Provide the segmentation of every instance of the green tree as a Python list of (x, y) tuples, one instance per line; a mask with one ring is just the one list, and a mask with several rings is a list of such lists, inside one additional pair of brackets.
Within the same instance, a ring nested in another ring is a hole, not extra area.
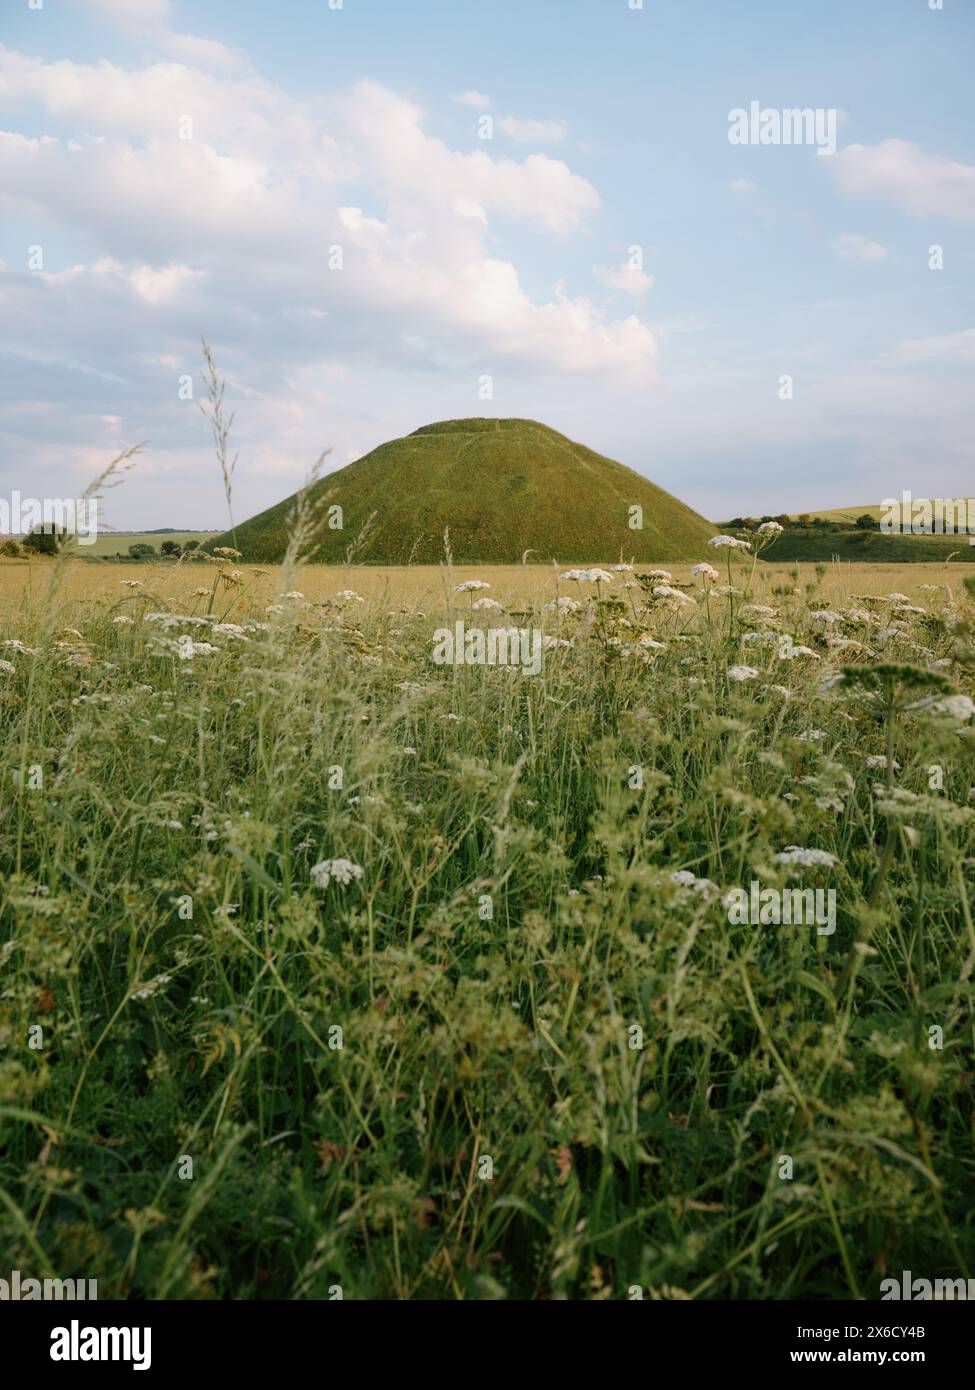
[(23, 544), (25, 548), (40, 554), (56, 555), (67, 533), (64, 528), (59, 529), (52, 523), (43, 523), (36, 526), (24, 537)]

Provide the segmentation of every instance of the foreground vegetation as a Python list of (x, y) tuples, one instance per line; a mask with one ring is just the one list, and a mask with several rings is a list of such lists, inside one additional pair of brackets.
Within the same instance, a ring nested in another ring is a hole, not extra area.
[[(749, 566), (674, 582), (624, 571), (583, 584), (513, 569), (480, 595), (445, 568), (439, 590), (386, 583), (360, 602), (347, 574), (240, 571), (231, 556), (206, 570), (135, 572), (49, 562), (2, 612), (0, 682), (3, 795), (0, 805), (0, 1250), (24, 1274), (98, 1278), (100, 1297), (611, 1298), (629, 1297), (876, 1297), (883, 1274), (973, 1275), (973, 750), (972, 694), (971, 603), (958, 579), (903, 572), (881, 595), (837, 570), (812, 574)], [(549, 637), (541, 673), (431, 664), (433, 630), (454, 623), (542, 625)], [(835, 889), (837, 929), (731, 924), (723, 894), (754, 879)], [(808, 867), (776, 861), (789, 845), (821, 852)], [(509, 611), (473, 607), (487, 595)]]

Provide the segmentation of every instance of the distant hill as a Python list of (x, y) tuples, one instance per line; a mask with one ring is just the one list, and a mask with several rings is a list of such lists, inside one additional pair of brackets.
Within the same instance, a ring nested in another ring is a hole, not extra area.
[[(375, 520), (355, 561), (376, 564), (434, 563), (444, 557), (443, 534), (447, 527), (456, 563), (515, 563), (530, 549), (533, 562), (594, 563), (698, 560), (707, 558), (706, 543), (716, 529), (701, 516), (639, 474), (533, 420), (473, 418), (431, 424), (383, 445), (317, 483), (312, 497), (343, 508), (343, 530), (321, 529), (313, 559), (324, 562), (340, 562), (372, 513)], [(206, 549), (235, 544), (248, 562), (276, 563), (284, 556), (294, 496), (288, 498), (228, 533), (206, 543)], [(630, 507), (643, 507), (643, 529), (629, 529)]]
[(878, 524), (883, 511), (878, 504), (866, 504), (861, 506), (857, 506), (815, 510), (802, 513), (795, 513), (791, 514), (793, 520), (797, 519), (799, 515), (807, 515), (811, 518), (830, 521), (855, 523), (863, 514), (871, 516)]

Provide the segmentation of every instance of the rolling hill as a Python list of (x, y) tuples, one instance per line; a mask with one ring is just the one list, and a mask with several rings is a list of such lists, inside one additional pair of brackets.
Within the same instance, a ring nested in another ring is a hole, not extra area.
[[(340, 562), (373, 513), (373, 523), (355, 558), (357, 563), (393, 564), (434, 563), (443, 558), (443, 533), (447, 527), (456, 563), (515, 563), (530, 549), (534, 562), (676, 561), (706, 558), (705, 545), (716, 529), (709, 522), (646, 478), (541, 424), (530, 420), (474, 418), (432, 424), (381, 446), (314, 485), (314, 502), (342, 508), (342, 530), (320, 529), (312, 559), (321, 562)], [(235, 545), (247, 562), (276, 563), (284, 556), (294, 499), (290, 497), (204, 546)], [(643, 508), (642, 529), (629, 529), (631, 507)]]

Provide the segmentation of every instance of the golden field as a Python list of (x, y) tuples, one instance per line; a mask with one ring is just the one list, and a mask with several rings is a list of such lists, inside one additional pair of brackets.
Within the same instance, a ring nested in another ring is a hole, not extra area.
[[(477, 577), (491, 585), (490, 595), (511, 609), (526, 608), (555, 594), (555, 575), (576, 566), (569, 560), (563, 565), (453, 566), (449, 578), (440, 566), (304, 566), (288, 582), (288, 588), (297, 589), (312, 603), (327, 601), (342, 589), (351, 589), (367, 600), (394, 606), (432, 606), (443, 599), (445, 581), (452, 585)], [(955, 597), (961, 594), (963, 579), (975, 571), (975, 563), (850, 564), (758, 563), (754, 583), (755, 598), (778, 589), (815, 585), (820, 599), (840, 601), (851, 594), (881, 595), (895, 591), (916, 598), (920, 585), (947, 584)], [(214, 567), (197, 563), (182, 565), (95, 564), (81, 559), (68, 561), (60, 586), (59, 601), (96, 602), (124, 613), (137, 595), (163, 608), (192, 609), (213, 584)], [(0, 560), (0, 604), (19, 604), (43, 599), (51, 579), (52, 561), (45, 559)], [(242, 564), (238, 571), (242, 585), (230, 610), (230, 595), (223, 596), (220, 611), (249, 609), (274, 600), (281, 590), (280, 570)], [(690, 565), (665, 565), (679, 584), (693, 584)], [(737, 564), (731, 573), (741, 582), (752, 566)], [(562, 584), (560, 593), (575, 593), (573, 584)], [(615, 576), (614, 589), (629, 576)], [(723, 561), (717, 568), (726, 577)]]

